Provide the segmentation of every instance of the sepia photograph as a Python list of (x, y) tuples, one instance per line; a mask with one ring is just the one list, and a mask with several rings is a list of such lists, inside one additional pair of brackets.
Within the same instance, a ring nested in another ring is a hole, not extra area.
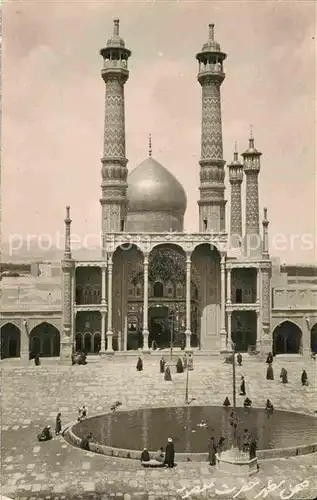
[(0, 79), (1, 141), (0, 226), (0, 392), (1, 396), (0, 441), (0, 500), (143, 500), (222, 499), (313, 500), (317, 498), (317, 228), (315, 132), (316, 96), (316, 4), (314, 0), (4, 0), (1, 7)]

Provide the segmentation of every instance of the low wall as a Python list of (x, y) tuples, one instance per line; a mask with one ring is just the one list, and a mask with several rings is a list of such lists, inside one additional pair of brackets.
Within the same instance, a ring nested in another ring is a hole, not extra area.
[[(317, 443), (313, 444), (286, 448), (281, 448), (262, 450), (257, 451), (257, 457), (259, 460), (283, 458), (309, 454), (317, 452)], [(141, 456), (141, 451), (116, 448), (109, 446), (96, 443), (90, 443), (90, 451), (92, 452), (115, 457), (129, 459), (140, 460)], [(208, 462), (208, 453), (175, 453), (175, 462), (186, 462), (190, 461), (197, 462)], [(73, 445), (80, 447), (81, 438), (75, 435), (73, 431), (74, 423), (65, 431), (65, 435)], [(156, 451), (149, 451), (151, 458), (152, 459), (156, 453)]]

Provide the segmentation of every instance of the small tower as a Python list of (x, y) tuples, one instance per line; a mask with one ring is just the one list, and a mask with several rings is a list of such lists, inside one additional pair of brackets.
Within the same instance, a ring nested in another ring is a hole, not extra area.
[(242, 212), (241, 191), (241, 187), (243, 179), (243, 166), (238, 159), (237, 143), (236, 142), (235, 147), (234, 157), (232, 163), (228, 165), (230, 188), (231, 186), (230, 213), (230, 243), (233, 248), (237, 248), (241, 246), (242, 238)]
[(60, 357), (61, 361), (67, 364), (71, 364), (71, 359), (73, 343), (73, 324), (72, 311), (73, 291), (72, 283), (74, 274), (74, 263), (71, 252), (71, 228), (70, 207), (66, 206), (65, 231), (65, 242), (64, 257), (62, 261), (62, 330), (60, 348)]
[(114, 19), (113, 35), (108, 41), (106, 47), (99, 51), (105, 61), (101, 74), (106, 86), (105, 118), (104, 133), (104, 148), (102, 161), (102, 195), (100, 201), (102, 208), (102, 234), (124, 231), (126, 220), (127, 190), (127, 166), (125, 132), (125, 116), (124, 85), (129, 78), (128, 60), (132, 52), (125, 47), (125, 42), (119, 35), (119, 19)]
[(269, 222), (267, 216), (267, 208), (264, 208), (263, 213), (264, 213), (264, 217), (262, 221), (263, 230), (262, 249), (262, 258), (265, 259), (269, 259), (269, 247), (268, 230)]
[(225, 204), (224, 193), (225, 189), (224, 180), (225, 176), (223, 154), (221, 107), (221, 101), (220, 88), (225, 76), (223, 68), (223, 62), (226, 57), (226, 53), (222, 52), (219, 44), (214, 40), (214, 24), (209, 24), (209, 39), (203, 46), (201, 51), (195, 56), (199, 63), (199, 70), (197, 78), (202, 88), (202, 107), (201, 140), (200, 181), (200, 200), (198, 201), (199, 211), (199, 228), (200, 232), (209, 231), (219, 232), (225, 230)]
[(244, 159), (244, 163), (243, 166), (246, 177), (246, 217), (245, 222), (246, 250), (247, 254), (260, 255), (261, 253), (261, 242), (259, 224), (259, 198), (258, 177), (260, 170), (260, 158), (262, 154), (254, 146), (254, 140), (251, 127), (249, 142), (249, 147), (242, 155)]

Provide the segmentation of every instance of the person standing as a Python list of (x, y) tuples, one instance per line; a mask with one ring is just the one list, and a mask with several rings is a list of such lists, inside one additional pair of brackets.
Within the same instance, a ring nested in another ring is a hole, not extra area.
[(274, 374), (272, 366), (272, 364), (269, 364), (267, 368), (267, 372), (266, 377), (267, 380), (274, 380)]
[(137, 363), (136, 367), (137, 371), (142, 371), (143, 369), (143, 362), (141, 358), (142, 357), (139, 357)]
[(273, 362), (273, 356), (271, 352), (269, 352), (267, 357), (266, 362), (268, 364), (272, 364)]
[(184, 371), (183, 364), (181, 358), (178, 358), (176, 367), (177, 373), (183, 373)]
[(172, 438), (168, 438), (168, 442), (166, 446), (164, 464), (167, 465), (168, 468), (173, 468), (175, 464), (174, 462), (175, 456), (175, 451), (174, 444)]
[(39, 354), (40, 353), (36, 353), (34, 357), (34, 362), (36, 366), (40, 366), (41, 364)]
[(163, 356), (160, 360), (160, 373), (164, 373), (165, 371), (165, 361)]
[(253, 436), (250, 441), (249, 450), (249, 456), (250, 460), (254, 459), (256, 458), (257, 444), (256, 440)]
[(301, 382), (302, 386), (308, 386), (308, 378), (306, 370), (303, 370), (302, 373), (301, 378)]
[(245, 383), (244, 376), (241, 376), (240, 392), (240, 395), (244, 395), (244, 396), (246, 395), (245, 388)]
[(287, 372), (285, 368), (283, 368), (281, 369), (280, 378), (282, 383), (284, 384), (288, 383), (288, 379)]
[(172, 381), (171, 372), (169, 366), (166, 366), (164, 378), (165, 381)]
[(208, 461), (211, 466), (217, 465), (216, 464), (216, 458), (217, 448), (213, 436), (211, 436), (209, 441), (208, 448)]
[(242, 357), (241, 353), (238, 353), (237, 356), (237, 360), (238, 366), (242, 366)]
[(61, 413), (59, 412), (56, 417), (55, 430), (55, 435), (57, 436), (61, 433), (62, 427), (61, 417)]

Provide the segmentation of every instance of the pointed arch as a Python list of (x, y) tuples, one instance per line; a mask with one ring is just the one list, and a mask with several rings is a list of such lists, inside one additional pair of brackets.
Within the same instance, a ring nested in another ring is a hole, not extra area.
[(17, 357), (20, 357), (21, 341), (21, 331), (19, 327), (13, 322), (8, 322), (1, 326), (0, 332), (1, 336), (1, 359)]
[(290, 320), (284, 320), (278, 324), (275, 328), (273, 332), (273, 354), (296, 354), (301, 353), (302, 347), (302, 330), (294, 321)]
[(311, 343), (311, 349), (312, 353), (313, 353), (317, 354), (317, 323), (315, 323), (311, 329), (310, 333)]
[(36, 353), (43, 357), (56, 357), (60, 355), (60, 333), (58, 329), (54, 325), (48, 322), (44, 321), (35, 326), (30, 332), (29, 339), (29, 345), (30, 357), (33, 357)]

